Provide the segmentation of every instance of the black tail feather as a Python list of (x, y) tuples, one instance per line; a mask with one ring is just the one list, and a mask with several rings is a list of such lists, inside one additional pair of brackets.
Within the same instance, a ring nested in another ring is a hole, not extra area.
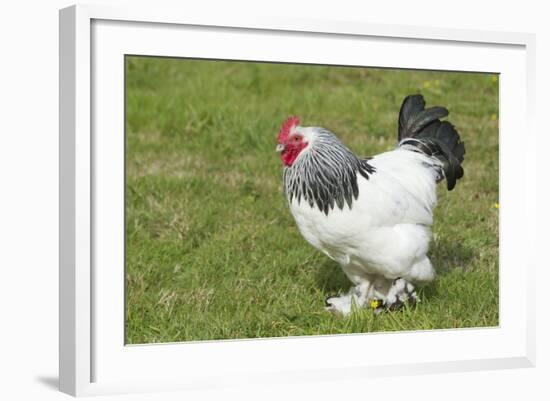
[(398, 133), (399, 146), (405, 145), (414, 147), (418, 151), (437, 158), (443, 165), (443, 173), (447, 181), (447, 190), (452, 190), (455, 186), (458, 179), (462, 178), (464, 172), (461, 164), (464, 160), (465, 148), (458, 133), (452, 124), (447, 121), (440, 121), (440, 119), (448, 115), (448, 109), (438, 106), (425, 109), (425, 102), (422, 95), (410, 95), (405, 98), (401, 107), (399, 118)]

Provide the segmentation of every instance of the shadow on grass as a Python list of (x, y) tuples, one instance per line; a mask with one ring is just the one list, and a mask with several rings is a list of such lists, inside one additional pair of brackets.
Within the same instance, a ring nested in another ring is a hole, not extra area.
[[(470, 248), (464, 246), (461, 242), (448, 239), (441, 239), (436, 242), (432, 243), (429, 256), (436, 271), (436, 276), (443, 276), (455, 269), (467, 269), (471, 262), (475, 256), (475, 252)], [(326, 296), (346, 292), (351, 287), (351, 283), (344, 273), (339, 265), (334, 261), (328, 259), (317, 269), (315, 279), (318, 286)], [(437, 294), (437, 289), (435, 281), (422, 286), (422, 292), (429, 297)]]
[(477, 253), (470, 247), (464, 246), (462, 242), (448, 238), (443, 238), (436, 241), (432, 242), (429, 256), (436, 273), (436, 279), (428, 284), (421, 286), (420, 290), (426, 298), (430, 298), (438, 295), (438, 287), (436, 283), (438, 277), (442, 277), (457, 269), (468, 270)]
[(445, 274), (453, 270), (458, 269), (467, 270), (476, 255), (475, 251), (472, 247), (464, 246), (460, 239), (445, 237), (432, 242), (429, 253), (430, 259), (437, 273), (441, 275)]
[(338, 263), (327, 258), (324, 263), (317, 268), (315, 278), (317, 285), (326, 296), (346, 292), (351, 287), (351, 283), (347, 277), (346, 277)]

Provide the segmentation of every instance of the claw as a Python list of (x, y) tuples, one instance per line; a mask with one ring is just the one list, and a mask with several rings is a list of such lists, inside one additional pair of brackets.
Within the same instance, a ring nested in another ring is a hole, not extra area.
[(326, 307), (331, 307), (332, 305), (333, 304), (329, 302), (329, 298), (330, 299), (338, 296), (336, 295), (330, 295), (326, 297), (324, 301)]
[(384, 303), (385, 309), (390, 311), (394, 311), (403, 307), (406, 302), (413, 306), (418, 302), (417, 295), (413, 285), (401, 278), (396, 278), (393, 282), (392, 286)]

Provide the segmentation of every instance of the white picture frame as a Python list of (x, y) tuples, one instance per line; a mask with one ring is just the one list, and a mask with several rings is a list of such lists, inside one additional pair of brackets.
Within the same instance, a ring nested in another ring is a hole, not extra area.
[[(182, 12), (148, 8), (114, 8), (106, 6), (79, 5), (60, 10), (60, 390), (76, 396), (147, 391), (208, 388), (259, 383), (286, 383), (296, 381), (476, 370), (535, 366), (534, 312), (534, 274), (536, 259), (527, 257), (535, 241), (535, 186), (534, 175), (536, 139), (533, 129), (534, 73), (534, 36), (530, 34), (441, 29), (407, 26), (375, 25), (361, 22), (304, 20), (243, 16), (239, 19), (215, 19), (206, 15), (188, 15)], [(122, 55), (126, 54), (294, 62), (493, 72), (500, 73), (501, 236), (500, 326), (496, 328), (324, 336), (133, 346), (125, 346), (123, 297), (119, 287), (124, 280), (122, 251), (123, 197), (123, 114)], [(437, 59), (406, 57), (407, 53), (435, 49), (443, 55)], [(508, 140), (510, 132), (525, 132), (523, 141), (533, 145), (517, 148)], [(391, 353), (373, 350), (374, 340), (381, 351), (393, 343)], [(523, 182), (523, 192), (513, 188), (510, 182)], [(367, 50), (371, 58), (366, 61), (364, 53), (352, 50)], [(520, 229), (522, 236), (515, 235), (511, 228)], [(93, 132), (113, 133), (99, 136)], [(519, 272), (511, 267), (521, 265)]]

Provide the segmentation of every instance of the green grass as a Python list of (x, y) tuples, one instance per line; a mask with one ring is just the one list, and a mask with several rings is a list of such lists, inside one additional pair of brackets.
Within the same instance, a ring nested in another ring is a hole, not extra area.
[[(142, 343), (363, 332), (498, 326), (498, 176), (498, 80), (495, 75), (483, 74), (373, 69), (126, 57), (126, 342)], [(325, 296), (348, 290), (350, 284), (337, 264), (310, 246), (298, 233), (281, 190), (281, 163), (275, 151), (275, 137), (281, 123), (288, 115), (299, 114), (304, 125), (319, 125), (331, 129), (357, 154), (367, 156), (390, 149), (395, 144), (397, 115), (403, 96), (421, 91), (429, 105), (445, 105), (451, 112), (449, 119), (455, 124), (466, 144), (465, 176), (451, 193), (440, 187), (430, 255), (438, 274), (436, 281), (418, 291), (421, 301), (416, 307), (378, 315), (365, 308), (344, 319), (323, 309)]]

